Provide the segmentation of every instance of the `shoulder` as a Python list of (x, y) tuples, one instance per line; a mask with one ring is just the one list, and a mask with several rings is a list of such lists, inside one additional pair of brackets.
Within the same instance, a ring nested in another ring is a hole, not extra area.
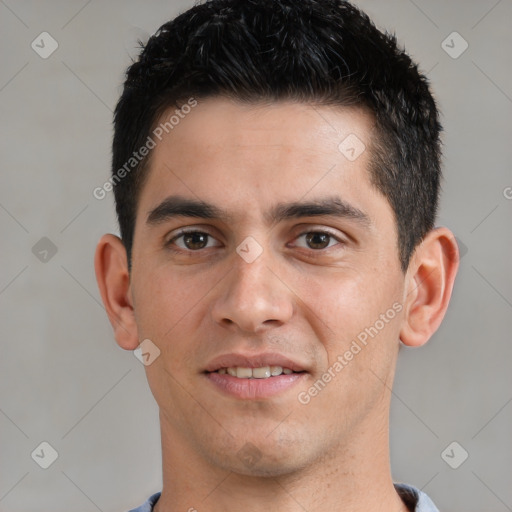
[[(424, 493), (415, 487), (402, 483), (395, 483), (394, 485), (397, 492), (407, 506), (410, 508), (411, 512), (439, 512), (438, 510), (430, 498)], [(142, 505), (128, 512), (152, 512), (152, 510), (159, 498), (161, 493), (159, 492), (149, 497)]]
[(132, 509), (127, 512), (152, 512), (154, 506), (158, 500), (160, 496), (161, 492), (157, 492), (151, 496), (140, 506), (134, 509)]
[(410, 485), (402, 483), (395, 483), (394, 485), (397, 492), (404, 502), (407, 505), (411, 512), (440, 512), (430, 498), (422, 491)]

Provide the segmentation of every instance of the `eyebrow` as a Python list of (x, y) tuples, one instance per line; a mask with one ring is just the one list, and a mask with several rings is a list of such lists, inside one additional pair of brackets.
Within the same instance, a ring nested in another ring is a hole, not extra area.
[[(338, 197), (334, 196), (312, 201), (302, 201), (283, 203), (279, 203), (273, 207), (265, 215), (265, 220), (271, 224), (285, 220), (304, 217), (325, 216), (331, 216), (351, 219), (364, 226), (372, 225), (371, 219), (367, 214)], [(151, 225), (158, 225), (176, 217), (188, 217), (229, 221), (233, 219), (233, 215), (221, 207), (200, 200), (185, 198), (181, 196), (169, 196), (148, 213), (146, 224)]]
[(371, 219), (367, 214), (338, 197), (328, 197), (323, 199), (303, 202), (280, 203), (273, 207), (266, 217), (270, 222), (277, 222), (284, 220), (295, 218), (321, 216), (332, 216), (354, 220), (363, 225), (368, 226), (371, 224)]
[(146, 223), (152, 225), (160, 224), (175, 217), (189, 217), (211, 219), (215, 219), (228, 218), (229, 216), (226, 211), (212, 204), (203, 201), (185, 198), (180, 196), (169, 196), (153, 209), (149, 212)]

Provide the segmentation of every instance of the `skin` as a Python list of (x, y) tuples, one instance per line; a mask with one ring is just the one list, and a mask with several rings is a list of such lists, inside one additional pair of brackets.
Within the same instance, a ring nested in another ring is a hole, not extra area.
[[(152, 150), (150, 172), (139, 199), (134, 237), (132, 270), (129, 274), (124, 247), (117, 237), (106, 234), (98, 244), (95, 263), (100, 291), (119, 346), (133, 351), (143, 339), (150, 339), (162, 353), (146, 370), (148, 381), (160, 411), (163, 459), (163, 491), (155, 511), (262, 511), (377, 510), (398, 512), (407, 510), (393, 487), (389, 466), (388, 421), (391, 390), (400, 341), (409, 346), (422, 346), (434, 333), (446, 312), (458, 264), (458, 251), (452, 232), (440, 227), (429, 233), (415, 251), (406, 274), (400, 269), (395, 218), (388, 202), (369, 182), (369, 149), (350, 162), (337, 147), (350, 134), (354, 134), (369, 148), (373, 119), (363, 110), (287, 103), (249, 105), (214, 97), (202, 102)], [(272, 397), (259, 400), (244, 400), (223, 394), (205, 378), (204, 368), (215, 356), (232, 352), (252, 354), (274, 351), (300, 363), (307, 372), (296, 386)], [(367, 327), (371, 326), (395, 304), (401, 309), (307, 405), (299, 402), (298, 393), (308, 390)], [(335, 196), (364, 214), (367, 220), (335, 215), (314, 215), (275, 220), (268, 214), (277, 203), (321, 201)], [(169, 196), (205, 201), (223, 209), (226, 215), (214, 219), (179, 216), (148, 224), (148, 214)], [(235, 250), (250, 235), (263, 251), (251, 264), (247, 263)], [(205, 247), (177, 237), (182, 227), (210, 234)], [(241, 456), (249, 443), (258, 460), (248, 465)], [(325, 230), (333, 236), (308, 235)]]

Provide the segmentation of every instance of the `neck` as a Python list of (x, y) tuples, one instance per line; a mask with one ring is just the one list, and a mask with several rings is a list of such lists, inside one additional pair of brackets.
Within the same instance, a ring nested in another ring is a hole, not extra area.
[(293, 512), (300, 511), (316, 512), (328, 510), (340, 512), (361, 512), (369, 510), (378, 510), (386, 512), (408, 512), (406, 507), (394, 489), (389, 466), (388, 418), (387, 409), (383, 408), (361, 425), (356, 434), (347, 442), (334, 447), (326, 454), (308, 466), (286, 474), (267, 476), (252, 476), (223, 469), (213, 465), (200, 454), (173, 430), (161, 414), (163, 465), (163, 487), (162, 494), (155, 508), (155, 512), (199, 511), (218, 512), (248, 510), (252, 512), (287, 511)]

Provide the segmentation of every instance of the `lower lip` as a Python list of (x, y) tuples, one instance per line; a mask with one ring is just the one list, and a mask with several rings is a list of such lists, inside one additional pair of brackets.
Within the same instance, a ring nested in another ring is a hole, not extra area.
[(264, 379), (242, 379), (226, 374), (213, 373), (206, 373), (206, 377), (219, 389), (223, 392), (231, 396), (241, 399), (250, 400), (254, 400), (271, 397), (287, 390), (296, 385), (307, 374), (303, 373), (282, 374), (279, 376), (271, 377)]

